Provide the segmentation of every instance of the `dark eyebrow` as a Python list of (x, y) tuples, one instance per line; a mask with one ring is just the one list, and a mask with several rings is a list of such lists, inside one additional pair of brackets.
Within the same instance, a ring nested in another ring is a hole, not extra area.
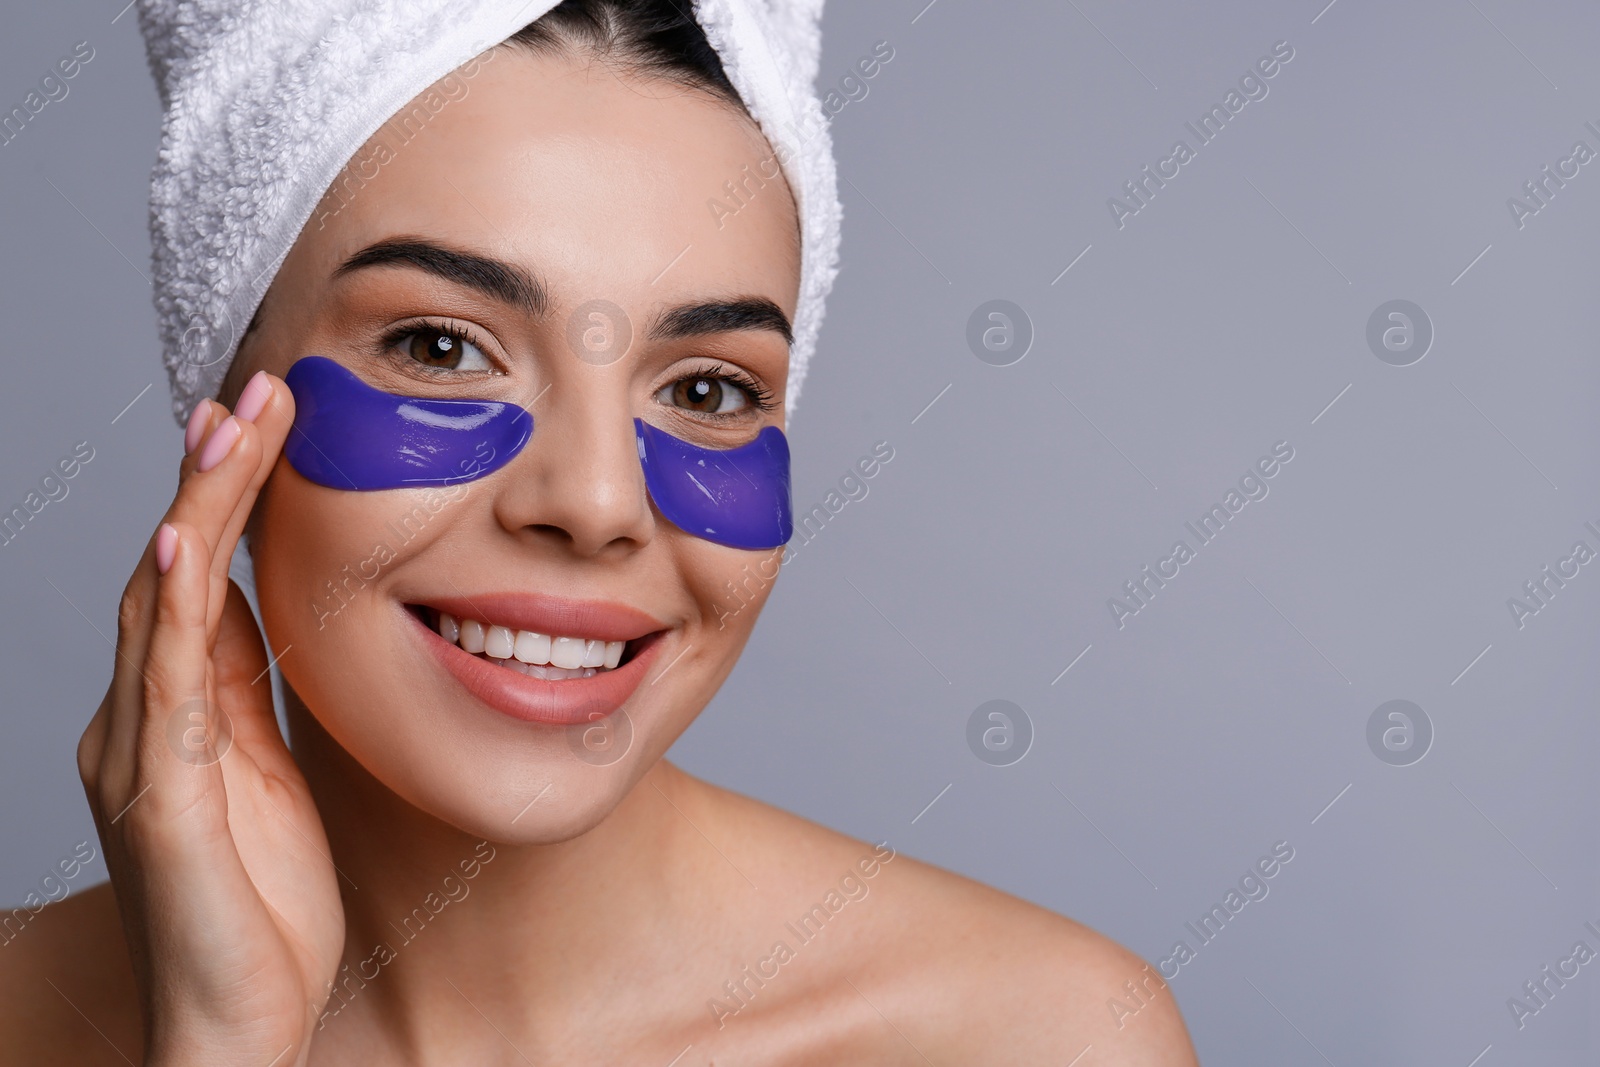
[(399, 264), (412, 266), (449, 281), (475, 290), (498, 301), (516, 306), (535, 315), (544, 315), (549, 305), (548, 289), (538, 278), (518, 266), (480, 254), (451, 248), (421, 238), (401, 237), (377, 242), (355, 253), (335, 270), (334, 276), (339, 277), (364, 268)]
[(791, 345), (793, 338), (791, 325), (781, 309), (773, 301), (763, 298), (746, 298), (733, 301), (696, 303), (677, 306), (662, 314), (651, 329), (649, 335), (652, 339), (667, 340), (733, 330), (770, 330), (778, 333)]

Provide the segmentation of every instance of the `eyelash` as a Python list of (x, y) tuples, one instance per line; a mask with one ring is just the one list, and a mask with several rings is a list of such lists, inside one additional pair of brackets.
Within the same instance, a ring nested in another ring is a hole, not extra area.
[[(421, 318), (398, 324), (387, 331), (378, 342), (381, 355), (390, 356), (394, 347), (400, 340), (423, 330), (432, 330), (458, 341), (465, 341), (477, 347), (490, 362), (496, 365), (498, 373), (507, 373), (491, 353), (490, 346), (468, 326), (448, 319)], [(442, 376), (457, 375), (461, 372), (443, 368), (428, 367), (413, 360), (399, 359), (406, 369), (428, 375)]]
[[(682, 380), (701, 377), (730, 382), (741, 388), (758, 411), (766, 414), (779, 407), (774, 393), (745, 371), (717, 360), (711, 360), (666, 384), (675, 385)], [(387, 331), (379, 341), (380, 353), (387, 355), (404, 338), (424, 329), (434, 330), (448, 337), (473, 344), (492, 362), (497, 362), (490, 353), (490, 348), (470, 327), (452, 320), (422, 318), (398, 324)], [(410, 370), (424, 374), (444, 376), (460, 373), (448, 369), (428, 367), (413, 360), (400, 360)], [(720, 414), (701, 412), (700, 417), (723, 419), (738, 417), (738, 412)]]
[[(745, 391), (752, 406), (762, 413), (770, 412), (778, 406), (775, 395), (752, 376), (740, 369), (719, 361), (712, 360), (706, 364), (694, 369), (667, 384), (674, 385), (683, 380), (697, 378), (707, 378), (731, 382)], [(699, 416), (717, 419), (739, 418), (740, 412), (716, 413), (700, 412)]]

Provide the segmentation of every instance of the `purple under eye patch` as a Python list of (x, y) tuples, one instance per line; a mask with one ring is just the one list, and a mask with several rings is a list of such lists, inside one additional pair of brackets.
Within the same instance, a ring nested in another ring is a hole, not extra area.
[(787, 543), (792, 534), (789, 451), (785, 435), (777, 427), (765, 426), (751, 442), (733, 449), (716, 450), (699, 447), (635, 418), (636, 439), (649, 493), (662, 513), (684, 531), (719, 544), (748, 549), (772, 548)]
[[(485, 476), (505, 465), (525, 447), (533, 431), (533, 416), (517, 404), (486, 400), (416, 398), (387, 393), (370, 386), (340, 364), (323, 356), (305, 356), (295, 363), (284, 378), (296, 400), (296, 416), (285, 446), (286, 459), (306, 479), (329, 488), (360, 491), (452, 485)], [(684, 531), (718, 544), (747, 549), (775, 548), (786, 543), (792, 535), (789, 450), (782, 430), (768, 426), (747, 444), (728, 450), (707, 449), (690, 443), (635, 418), (635, 433), (647, 490), (661, 513)]]
[(298, 359), (285, 377), (296, 403), (296, 414), (283, 450), (292, 466), (308, 480), (330, 488), (361, 491), (451, 485), (484, 476), (507, 463), (527, 444), (533, 429), (532, 416), (517, 404), (481, 400), (413, 398), (387, 393), (370, 386), (339, 363), (319, 355)]

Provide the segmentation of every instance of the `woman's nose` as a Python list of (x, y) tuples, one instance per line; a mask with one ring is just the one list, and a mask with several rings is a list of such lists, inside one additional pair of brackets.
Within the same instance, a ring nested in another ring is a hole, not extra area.
[(651, 540), (655, 524), (645, 487), (631, 411), (623, 397), (605, 398), (580, 392), (588, 382), (555, 382), (534, 406), (534, 430), (525, 449), (494, 480), (496, 514), (502, 525), (517, 535), (559, 542), (581, 557), (635, 550)]

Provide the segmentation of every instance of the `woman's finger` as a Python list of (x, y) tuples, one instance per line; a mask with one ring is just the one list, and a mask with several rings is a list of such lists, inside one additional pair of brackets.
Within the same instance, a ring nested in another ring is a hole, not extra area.
[(213, 647), (212, 662), (215, 699), (228, 717), (232, 743), (266, 774), (289, 778), (297, 772), (275, 715), (267, 647), (241, 587), (230, 580), (221, 626)]
[(76, 752), (77, 763), (81, 780), (92, 805), (98, 794), (99, 771), (108, 736), (110, 717), (110, 707), (114, 692), (114, 684), (108, 685), (107, 691), (81, 736)]
[(294, 410), (293, 396), (281, 379), (259, 372), (241, 394), (235, 415), (253, 425), (259, 443), (257, 465), (238, 498), (215, 547), (211, 571), (211, 597), (209, 605), (209, 635), (214, 647), (224, 606), (228, 598), (230, 580), (228, 574), (232, 556), (263, 486), (272, 473), (292, 425)]
[[(200, 532), (188, 524), (172, 523), (161, 526), (155, 541), (158, 579), (146, 654), (139, 670), (139, 700), (135, 706), (114, 708), (111, 736), (101, 767), (101, 799), (127, 831), (135, 827), (173, 829), (172, 817), (183, 812), (188, 834), (198, 830), (226, 833), (226, 806), (211, 740), (216, 723), (216, 710), (210, 698), (206, 636), (209, 554)], [(130, 721), (135, 728), (130, 739), (125, 728)]]
[[(180, 485), (162, 525), (188, 529), (198, 537), (190, 547), (202, 550), (208, 559), (207, 580), (199, 601), (205, 610), (206, 650), (214, 646), (228, 594), (228, 563), (258, 493), (270, 473), (293, 420), (293, 399), (282, 380), (260, 373), (241, 394), (240, 412), (230, 415), (222, 404), (205, 400), (186, 429), (186, 454), (180, 465)], [(145, 668), (158, 601), (157, 534), (152, 537), (124, 592), (119, 611), (117, 654), (103, 748), (128, 752), (137, 738), (148, 672)], [(239, 417), (253, 414), (257, 423)]]
[[(192, 456), (200, 444), (228, 413), (222, 406), (204, 397), (196, 405), (192, 412), (185, 429), (184, 447), (185, 457)], [(183, 461), (180, 461), (180, 480), (184, 474)]]
[[(192, 522), (205, 536), (215, 565), (220, 559), (221, 575), (225, 577), (232, 544), (223, 545), (231, 526), (240, 529), (253, 504), (255, 493), (270, 474), (294, 416), (292, 396), (282, 380), (258, 371), (241, 392), (235, 411), (230, 415), (224, 405), (210, 399), (204, 402), (205, 417), (200, 405), (185, 434), (186, 454), (180, 462), (180, 484), (164, 522)], [(220, 515), (211, 505), (225, 498)]]
[[(208, 564), (237, 502), (255, 468), (257, 445), (254, 428), (230, 416), (219, 424), (185, 463), (199, 462), (192, 475), (182, 480), (176, 497), (157, 533), (152, 536), (124, 591), (118, 614), (118, 632), (110, 745), (114, 748), (130, 744), (136, 732), (147, 654), (159, 596), (157, 557), (162, 527), (183, 527), (195, 532), (197, 543), (189, 547), (204, 551)], [(202, 609), (210, 606), (209, 578), (201, 598)]]

